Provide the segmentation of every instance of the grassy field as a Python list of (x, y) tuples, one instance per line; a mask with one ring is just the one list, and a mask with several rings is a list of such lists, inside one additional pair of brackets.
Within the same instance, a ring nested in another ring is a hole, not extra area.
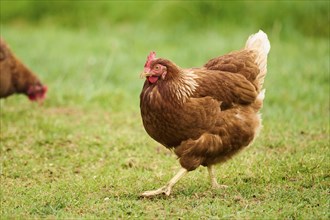
[[(163, 27), (155, 25), (149, 20), (157, 11), (143, 17), (142, 12), (126, 17), (118, 12), (126, 7), (110, 4), (119, 10), (111, 17), (111, 9), (103, 13), (113, 19), (108, 24), (104, 17), (85, 19), (82, 25), (72, 18), (54, 14), (29, 14), (33, 5), (27, 3), (9, 6), (5, 0), (8, 13), (1, 6), (1, 34), (20, 58), (49, 86), (48, 98), (42, 107), (31, 103), (23, 96), (14, 96), (1, 101), (1, 134), (1, 219), (32, 218), (65, 219), (69, 218), (102, 219), (110, 218), (121, 219), (135, 218), (152, 219), (329, 219), (330, 194), (329, 107), (329, 33), (320, 22), (319, 16), (329, 15), (329, 3), (291, 5), (287, 2), (276, 6), (286, 12), (295, 12), (292, 19), (276, 20), (276, 15), (270, 13), (274, 5), (257, 6), (248, 10), (267, 9), (270, 17), (259, 25), (258, 20), (267, 16), (267, 10), (255, 16), (252, 25), (240, 25), (228, 14), (236, 6), (225, 7), (228, 18), (232, 23), (208, 21), (211, 17), (205, 17), (205, 27), (194, 26), (194, 16), (203, 11), (195, 8), (187, 25), (182, 21), (175, 25), (168, 16), (161, 20)], [(227, 163), (217, 166), (216, 174), (219, 182), (230, 187), (223, 190), (212, 190), (210, 186), (206, 169), (202, 167), (190, 173), (175, 186), (171, 196), (148, 199), (139, 198), (139, 193), (160, 187), (176, 173), (180, 166), (176, 157), (149, 137), (144, 130), (139, 113), (139, 95), (143, 82), (139, 77), (148, 53), (153, 49), (160, 56), (173, 60), (182, 67), (200, 66), (210, 58), (241, 48), (249, 35), (261, 28), (269, 35), (272, 47), (269, 57), (265, 104), (262, 111), (264, 128), (254, 144)], [(161, 2), (150, 5), (144, 2), (144, 6), (151, 10), (163, 6), (168, 9), (177, 10), (174, 3), (167, 5)], [(294, 29), (295, 15), (304, 15), (310, 18), (303, 20), (300, 26)], [(50, 5), (35, 9), (48, 11)], [(128, 15), (136, 11), (128, 7)], [(65, 7), (55, 3), (55, 9)], [(75, 18), (81, 18), (80, 9)], [(98, 6), (90, 11), (97, 13)], [(24, 17), (11, 18), (16, 14)], [(312, 14), (306, 15), (309, 8)], [(329, 25), (325, 16), (325, 25)], [(181, 8), (188, 7), (182, 3)]]

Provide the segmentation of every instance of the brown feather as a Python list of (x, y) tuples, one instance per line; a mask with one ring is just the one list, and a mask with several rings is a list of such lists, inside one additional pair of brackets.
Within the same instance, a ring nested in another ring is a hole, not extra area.
[(267, 61), (259, 62), (258, 50), (248, 48), (212, 59), (201, 68), (183, 69), (179, 67), (174, 63), (165, 59), (155, 59), (151, 65), (161, 64), (167, 67), (167, 74), (165, 79), (160, 80), (153, 84), (146, 81), (140, 96), (140, 105), (143, 124), (148, 134), (155, 140), (169, 148), (173, 148), (175, 153), (179, 157), (180, 165), (190, 171), (196, 169), (199, 165), (207, 166), (223, 162), (230, 158), (253, 141), (261, 127), (261, 119), (258, 112), (262, 106), (263, 99), (262, 84), (266, 69), (259, 67)]
[(40, 81), (34, 73), (30, 70), (15, 56), (2, 38), (0, 38), (0, 98), (4, 98), (11, 95), (15, 93), (22, 93), (27, 94), (30, 86), (39, 84), (41, 85)]

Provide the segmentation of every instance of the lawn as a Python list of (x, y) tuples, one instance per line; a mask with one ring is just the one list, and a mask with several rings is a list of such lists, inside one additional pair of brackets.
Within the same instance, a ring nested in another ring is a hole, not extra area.
[[(294, 19), (265, 21), (259, 26), (257, 22), (261, 16), (268, 16), (265, 11), (256, 16), (253, 25), (240, 25), (230, 17), (232, 23), (220, 22), (209, 22), (204, 28), (192, 22), (174, 24), (168, 16), (160, 20), (162, 27), (152, 25), (151, 21), (133, 21), (137, 17), (123, 19), (120, 13), (114, 14), (111, 23), (99, 15), (96, 26), (85, 18), (84, 24), (70, 23), (71, 18), (46, 16), (35, 21), (29, 17), (14, 19), (9, 16), (17, 10), (8, 7), (8, 17), (2, 10), (1, 35), (25, 64), (35, 71), (49, 88), (48, 98), (42, 106), (29, 102), (26, 97), (19, 95), (0, 100), (1, 136), (1, 219), (29, 219), (33, 218), (64, 219), (72, 218), (93, 219), (126, 219), (130, 218), (155, 219), (329, 219), (330, 186), (329, 117), (329, 68), (330, 64), (329, 31), (322, 30), (318, 32), (308, 29), (312, 23), (317, 31), (320, 25), (319, 14), (323, 10), (329, 19), (329, 2), (322, 2), (314, 8), (306, 3), (295, 7), (287, 2), (282, 4), (283, 10), (302, 15), (311, 8), (310, 19), (301, 20), (302, 24), (294, 30)], [(260, 27), (268, 34), (272, 46), (268, 63), (268, 74), (265, 81), (266, 97), (263, 110), (263, 130), (254, 144), (231, 160), (216, 167), (217, 180), (222, 184), (229, 185), (227, 189), (217, 190), (211, 189), (206, 169), (201, 167), (185, 176), (174, 188), (171, 196), (148, 199), (139, 198), (140, 192), (158, 188), (168, 181), (179, 169), (179, 164), (175, 156), (150, 138), (143, 128), (139, 110), (139, 95), (143, 82), (139, 77), (147, 55), (152, 50), (156, 51), (159, 57), (167, 57), (183, 67), (200, 66), (210, 58), (241, 48), (250, 34), (257, 32)], [(162, 1), (151, 7), (161, 11)], [(197, 9), (189, 15), (191, 19), (201, 11)], [(271, 12), (272, 4), (261, 7)], [(123, 6), (114, 5), (120, 10), (126, 10)], [(24, 3), (21, 8), (33, 7)], [(133, 13), (134, 9), (128, 8), (128, 14)], [(82, 16), (78, 9), (77, 18)]]

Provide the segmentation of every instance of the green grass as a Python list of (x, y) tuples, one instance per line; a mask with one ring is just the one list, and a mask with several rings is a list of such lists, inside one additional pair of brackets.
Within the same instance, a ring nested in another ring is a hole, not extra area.
[(162, 186), (178, 171), (179, 165), (176, 157), (151, 139), (143, 129), (139, 111), (139, 94), (144, 81), (139, 79), (148, 52), (154, 50), (161, 56), (173, 60), (182, 67), (200, 66), (210, 58), (242, 47), (248, 35), (258, 30), (253, 27), (222, 25), (212, 28), (190, 29), (180, 24), (162, 29), (150, 26), (142, 22), (114, 24), (108, 27), (103, 24), (97, 25), (90, 30), (86, 27), (61, 27), (60, 23), (47, 22), (39, 24), (16, 21), (1, 24), (1, 34), (20, 58), (49, 86), (48, 98), (42, 107), (32, 104), (23, 96), (14, 96), (1, 101), (1, 134), (1, 218), (44, 218), (123, 219), (133, 218), (150, 219), (164, 218), (203, 219), (329, 219), (330, 158), (329, 147), (329, 58), (329, 37), (314, 37), (299, 30), (285, 33), (290, 27), (267, 26), (264, 30), (268, 33), (272, 44), (266, 81), (266, 100), (262, 111), (264, 128), (254, 144), (231, 160), (217, 167), (216, 173), (219, 183), (231, 186), (224, 190), (214, 190), (210, 188), (206, 169), (202, 167), (183, 178), (174, 188), (172, 196), (149, 199), (138, 198), (139, 193)]

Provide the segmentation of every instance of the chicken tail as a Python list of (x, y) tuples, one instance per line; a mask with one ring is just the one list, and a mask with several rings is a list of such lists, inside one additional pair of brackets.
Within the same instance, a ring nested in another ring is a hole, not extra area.
[(263, 101), (265, 97), (265, 89), (262, 89), (259, 93), (255, 101), (252, 105), (256, 112), (257, 112), (261, 109), (263, 105)]
[(258, 87), (260, 91), (262, 88), (267, 71), (267, 56), (270, 50), (270, 43), (268, 39), (267, 34), (265, 33), (261, 30), (259, 30), (259, 32), (250, 36), (247, 41), (245, 47), (245, 49), (252, 50), (256, 52), (256, 58), (255, 62), (259, 67), (260, 71), (257, 77)]

